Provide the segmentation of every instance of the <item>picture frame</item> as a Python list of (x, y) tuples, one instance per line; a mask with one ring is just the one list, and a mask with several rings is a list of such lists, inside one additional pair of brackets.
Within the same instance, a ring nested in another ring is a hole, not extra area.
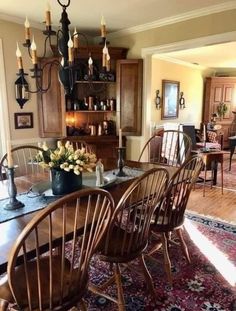
[(178, 118), (179, 110), (179, 96), (180, 82), (176, 81), (168, 80), (162, 80), (162, 106), (161, 119), (174, 119)]
[(33, 128), (33, 114), (32, 112), (26, 113), (14, 113), (15, 129), (20, 129)]

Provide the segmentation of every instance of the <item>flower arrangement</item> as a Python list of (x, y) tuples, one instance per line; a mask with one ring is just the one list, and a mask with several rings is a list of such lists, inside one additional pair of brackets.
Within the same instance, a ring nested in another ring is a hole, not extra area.
[(217, 107), (217, 114), (218, 114), (220, 118), (224, 117), (224, 116), (228, 110), (228, 109), (227, 105), (223, 102), (221, 102)]
[(81, 172), (86, 170), (87, 171), (92, 172), (94, 167), (96, 166), (96, 154), (87, 152), (85, 148), (77, 149), (75, 151), (73, 145), (68, 141), (63, 145), (62, 141), (57, 141), (57, 149), (50, 149), (45, 142), (41, 145), (40, 143), (39, 145), (43, 150), (38, 153), (37, 158), (39, 164), (45, 168), (53, 168), (57, 170), (63, 170), (68, 172), (73, 171), (76, 175), (80, 175)]

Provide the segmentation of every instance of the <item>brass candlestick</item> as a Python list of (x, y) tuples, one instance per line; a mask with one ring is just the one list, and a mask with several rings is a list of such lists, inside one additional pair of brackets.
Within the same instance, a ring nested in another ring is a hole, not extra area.
[(17, 191), (16, 184), (15, 186), (14, 179), (14, 167), (9, 167), (7, 168), (8, 182), (8, 187), (9, 201), (4, 207), (4, 209), (9, 210), (14, 210), (19, 208), (24, 207), (24, 204), (16, 199)]
[(123, 168), (125, 164), (124, 160), (125, 150), (127, 148), (123, 147), (116, 148), (118, 149), (118, 168), (119, 170), (117, 174), (116, 175), (116, 176), (121, 177), (123, 177), (127, 175), (123, 172)]

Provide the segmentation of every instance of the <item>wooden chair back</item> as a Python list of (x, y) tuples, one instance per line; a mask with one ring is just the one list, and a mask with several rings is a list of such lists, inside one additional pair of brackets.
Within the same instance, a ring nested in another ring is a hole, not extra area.
[(148, 240), (150, 222), (154, 212), (160, 201), (166, 189), (169, 175), (166, 169), (162, 168), (155, 168), (146, 172), (131, 184), (122, 197), (117, 205), (114, 213), (107, 233), (106, 242), (101, 257), (104, 258), (109, 257), (109, 261), (116, 262), (127, 262), (139, 256), (146, 247)]
[[(23, 146), (16, 147), (11, 150), (12, 154), (13, 161), (15, 168), (15, 176), (36, 175), (45, 172), (45, 168), (44, 170), (39, 164), (40, 160), (37, 156), (38, 152), (43, 152), (43, 149), (39, 147), (30, 145), (21, 145)], [(5, 167), (7, 167), (7, 152), (2, 158), (0, 162), (0, 180), (3, 180), (5, 177), (6, 171)]]
[(180, 227), (183, 223), (185, 210), (187, 205), (190, 193), (196, 181), (203, 166), (203, 162), (201, 156), (193, 156), (186, 161), (171, 178), (166, 193), (165, 197), (161, 205), (159, 205), (155, 212), (155, 231), (169, 232), (176, 228)]
[(170, 166), (181, 166), (189, 157), (191, 153), (192, 148), (192, 144), (191, 139), (187, 134), (181, 131), (172, 130), (168, 130), (164, 131), (162, 130), (151, 137), (146, 143), (143, 148), (139, 157), (138, 161), (142, 161), (146, 153), (149, 162), (154, 163), (158, 163)]
[[(114, 206), (114, 202), (111, 196), (107, 191), (99, 189), (84, 189), (68, 195), (56, 201), (40, 212), (29, 222), (18, 238), (9, 255), (8, 270), (9, 285), (15, 301), (20, 309), (36, 309), (43, 310), (48, 309), (67, 310), (80, 300), (87, 288), (88, 280), (88, 272), (90, 260), (106, 231)], [(20, 262), (21, 266), (17, 266)]]

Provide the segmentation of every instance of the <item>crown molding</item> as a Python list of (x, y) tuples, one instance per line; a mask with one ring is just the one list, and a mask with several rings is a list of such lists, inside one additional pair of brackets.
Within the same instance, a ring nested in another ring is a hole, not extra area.
[[(0, 20), (4, 20), (10, 22), (16, 23), (24, 26), (25, 19), (19, 17), (8, 15), (9, 14), (0, 13)], [(42, 30), (45, 28), (45, 24), (43, 23), (39, 23), (31, 21), (30, 22), (31, 27)]]
[(190, 11), (182, 14), (176, 15), (166, 18), (161, 19), (148, 23), (128, 28), (115, 32), (112, 33), (107, 36), (110, 39), (114, 39), (119, 37), (128, 35), (160, 27), (184, 21), (191, 19), (209, 15), (222, 12), (223, 11), (231, 10), (236, 9), (236, 1), (232, 0), (234, 1), (229, 1), (221, 4), (210, 6), (203, 8)]
[(190, 63), (177, 59), (161, 54), (163, 55), (157, 54), (153, 56), (153, 58), (162, 60), (173, 63), (184, 66), (189, 67), (193, 69), (200, 70), (204, 70), (209, 68), (201, 65), (199, 65)]

